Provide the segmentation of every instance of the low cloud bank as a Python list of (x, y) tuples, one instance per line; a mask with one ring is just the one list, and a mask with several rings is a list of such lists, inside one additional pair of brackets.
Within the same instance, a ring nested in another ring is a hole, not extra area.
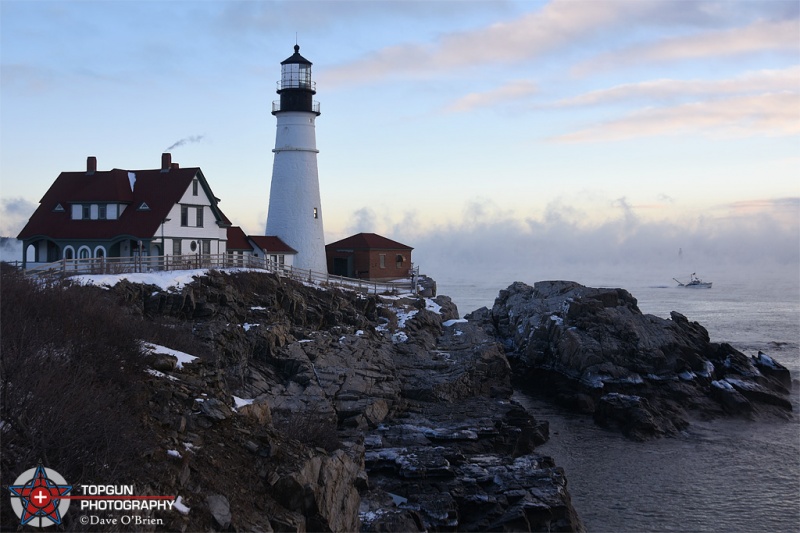
[[(711, 277), (720, 272), (737, 272), (743, 276), (769, 272), (773, 275), (797, 277), (800, 272), (800, 198), (789, 198), (765, 202), (765, 209), (740, 211), (729, 205), (681, 222), (662, 220), (641, 220), (621, 198), (618, 216), (595, 224), (585, 223), (581, 211), (565, 206), (552, 206), (539, 217), (523, 220), (489, 210), (466, 211), (461, 221), (429, 227), (405, 223), (365, 231), (374, 231), (414, 247), (413, 258), (423, 271), (440, 278), (502, 282), (510, 280), (573, 279), (577, 281), (615, 279), (634, 273), (650, 275), (655, 280), (670, 283), (673, 276), (688, 277), (693, 271)], [(360, 210), (361, 220), (375, 220)]]

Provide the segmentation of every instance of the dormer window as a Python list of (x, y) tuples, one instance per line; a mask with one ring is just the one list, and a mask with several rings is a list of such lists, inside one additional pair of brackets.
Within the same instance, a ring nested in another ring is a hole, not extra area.
[(107, 219), (107, 206), (104, 204), (100, 204), (98, 207), (98, 219), (104, 220)]
[(82, 219), (87, 220), (91, 218), (91, 206), (89, 205), (82, 205)]

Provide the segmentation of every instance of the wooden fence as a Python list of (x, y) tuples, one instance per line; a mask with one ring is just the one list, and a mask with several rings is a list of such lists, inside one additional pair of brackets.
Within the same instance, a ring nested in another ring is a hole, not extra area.
[(73, 259), (64, 259), (51, 263), (37, 265), (26, 269), (26, 275), (34, 276), (51, 281), (55, 281), (78, 275), (120, 274), (203, 269), (223, 270), (240, 268), (261, 270), (302, 282), (322, 286), (334, 286), (376, 294), (416, 293), (416, 283), (417, 271), (412, 269), (413, 274), (410, 278), (394, 281), (376, 281), (343, 277), (281, 265), (263, 258), (246, 255), (242, 256), (225, 254), (190, 254), (183, 255), (120, 257)]

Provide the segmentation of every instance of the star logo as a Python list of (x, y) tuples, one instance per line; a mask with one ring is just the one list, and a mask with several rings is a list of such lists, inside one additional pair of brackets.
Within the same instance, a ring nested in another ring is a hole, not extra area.
[(65, 479), (51, 468), (48, 472), (40, 463), (36, 468), (28, 470), (19, 476), (13, 485), (9, 486), (12, 507), (23, 525), (29, 524), (41, 528), (53, 525), (61, 525), (63, 516), (69, 508), (70, 500), (68, 495), (73, 487), (67, 484)]

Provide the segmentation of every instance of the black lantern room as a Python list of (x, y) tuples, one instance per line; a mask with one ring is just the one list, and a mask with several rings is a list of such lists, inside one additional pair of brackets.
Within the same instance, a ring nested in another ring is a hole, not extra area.
[(280, 101), (273, 102), (272, 114), (291, 111), (312, 112), (319, 116), (319, 103), (313, 100), (313, 96), (316, 92), (315, 82), (311, 81), (311, 69), (312, 63), (299, 54), (299, 45), (295, 45), (293, 55), (281, 62), (281, 79), (278, 83), (277, 92), (280, 96)]

